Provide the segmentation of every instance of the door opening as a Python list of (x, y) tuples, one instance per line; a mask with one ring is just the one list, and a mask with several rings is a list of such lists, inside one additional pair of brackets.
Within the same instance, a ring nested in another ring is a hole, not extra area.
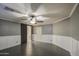
[(21, 44), (27, 43), (27, 25), (25, 24), (21, 24)]

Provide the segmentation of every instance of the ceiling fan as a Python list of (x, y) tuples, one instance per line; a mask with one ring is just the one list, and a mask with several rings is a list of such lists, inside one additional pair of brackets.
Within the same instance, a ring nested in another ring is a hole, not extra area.
[(32, 14), (31, 14), (27, 16), (23, 16), (19, 18), (24, 21), (26, 20), (32, 24), (43, 23), (46, 19), (50, 19), (48, 17), (40, 16)]
[[(43, 23), (46, 19), (50, 19), (48, 17), (40, 16), (42, 15), (37, 15), (37, 13), (36, 12), (32, 12), (32, 5), (29, 3), (27, 6), (31, 7), (29, 8), (28, 8), (27, 12), (29, 13), (23, 14), (23, 13), (19, 11), (9, 7), (5, 5), (1, 5), (3, 6), (1, 7), (7, 11), (14, 12), (15, 13), (22, 14), (22, 16), (20, 17), (18, 17), (18, 19), (25, 22), (29, 22), (31, 24)], [(28, 11), (31, 10), (30, 12)]]

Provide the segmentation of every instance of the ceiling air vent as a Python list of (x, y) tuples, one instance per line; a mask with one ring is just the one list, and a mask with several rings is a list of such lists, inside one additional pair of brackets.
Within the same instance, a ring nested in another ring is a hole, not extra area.
[(22, 13), (21, 12), (11, 8), (6, 6), (7, 7), (4, 7), (5, 10), (18, 13)]

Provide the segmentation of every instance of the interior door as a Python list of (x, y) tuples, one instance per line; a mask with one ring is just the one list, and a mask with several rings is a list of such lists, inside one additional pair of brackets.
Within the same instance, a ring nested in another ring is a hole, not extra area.
[(27, 25), (25, 24), (21, 24), (21, 44), (26, 43), (27, 43)]

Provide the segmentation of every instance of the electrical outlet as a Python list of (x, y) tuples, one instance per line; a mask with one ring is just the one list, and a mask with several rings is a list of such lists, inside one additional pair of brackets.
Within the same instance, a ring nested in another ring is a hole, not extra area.
[(18, 41), (15, 42), (18, 43)]

